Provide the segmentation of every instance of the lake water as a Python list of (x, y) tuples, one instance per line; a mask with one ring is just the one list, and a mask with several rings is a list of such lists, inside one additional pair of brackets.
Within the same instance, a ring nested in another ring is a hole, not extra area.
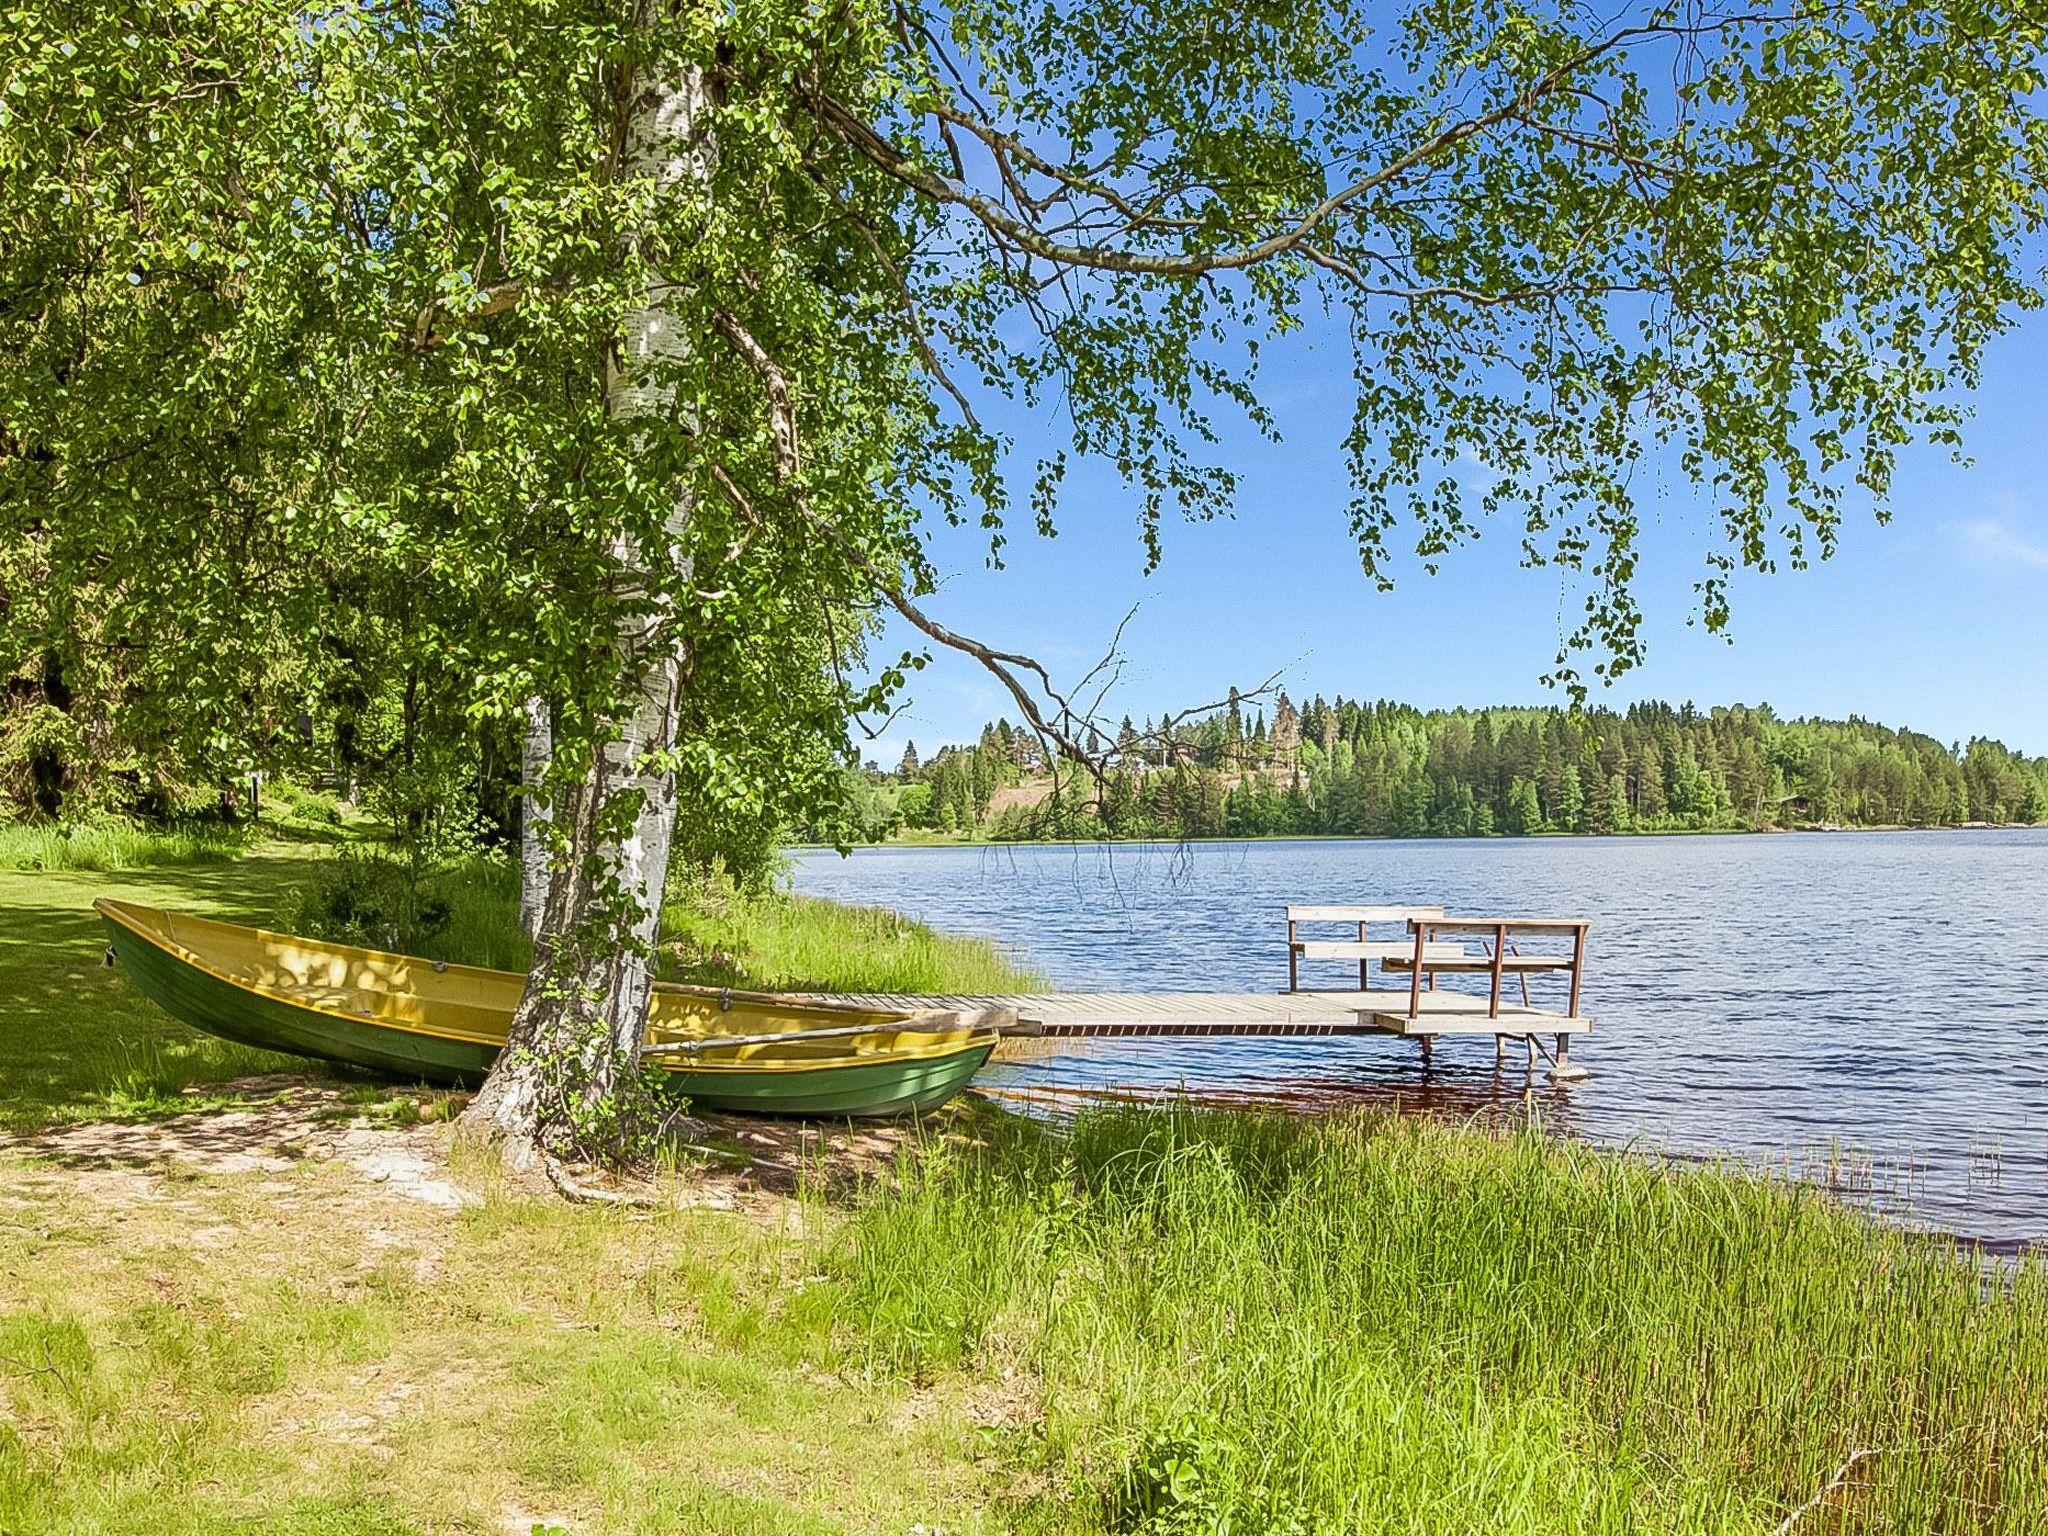
[[(1537, 1078), (1533, 1107), (1551, 1127), (1601, 1144), (1648, 1144), (1682, 1156), (1730, 1156), (1836, 1182), (1854, 1198), (2000, 1247), (2048, 1240), (2048, 832), (1985, 831), (1615, 839), (1206, 843), (1179, 847), (1067, 845), (800, 853), (796, 888), (833, 899), (885, 905), (943, 929), (994, 938), (1064, 989), (1274, 991), (1286, 983), (1284, 903), (1438, 903), (1460, 913), (1586, 916), (1593, 921), (1584, 1005), (1597, 1031), (1574, 1042), (1573, 1059), (1595, 1075), (1567, 1088)], [(1309, 1108), (1365, 1102), (1462, 1115), (1527, 1115), (1519, 1047), (1497, 1077), (1491, 1038), (1444, 1041), (1427, 1075), (1410, 1041), (1365, 1039), (1049, 1043), (1044, 1055), (990, 1067), (979, 1083), (1022, 1099), (1059, 1102), (1104, 1092), (1265, 1099)], [(1307, 967), (1303, 984), (1347, 985), (1344, 962)]]

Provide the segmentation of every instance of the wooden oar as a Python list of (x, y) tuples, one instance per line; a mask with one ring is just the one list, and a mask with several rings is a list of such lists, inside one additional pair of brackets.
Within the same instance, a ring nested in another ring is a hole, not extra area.
[(908, 1033), (948, 1033), (968, 1029), (1002, 1032), (1016, 1025), (1015, 1009), (995, 1007), (975, 1016), (977, 1022), (967, 1024), (959, 1011), (936, 1011), (899, 1020), (745, 1036), (716, 1036), (654, 1044), (644, 1047), (642, 1055), (692, 1054), (711, 1049), (851, 1037), (885, 1032)]

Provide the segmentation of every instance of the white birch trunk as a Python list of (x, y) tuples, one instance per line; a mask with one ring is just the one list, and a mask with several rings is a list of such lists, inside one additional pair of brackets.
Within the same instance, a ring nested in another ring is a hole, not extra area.
[[(628, 716), (610, 722), (613, 735), (553, 814), (566, 818), (566, 860), (544, 873), (546, 888), (535, 927), (535, 961), (503, 1055), (464, 1119), (504, 1139), (515, 1162), (544, 1150), (560, 1115), (563, 1088), (588, 1101), (615, 1091), (639, 1063), (676, 807), (675, 777), (670, 761), (676, 739), (683, 656), (670, 602), (663, 600), (623, 623), (616, 641), (637, 702)], [(707, 101), (704, 71), (693, 65), (658, 68), (640, 83), (630, 103), (622, 172), (666, 187), (700, 186), (710, 176), (712, 147), (699, 125)], [(655, 280), (645, 303), (630, 314), (605, 380), (609, 410), (621, 422), (667, 415), (675, 406), (665, 366), (685, 359), (689, 345), (666, 307), (667, 284)], [(611, 550), (622, 590), (648, 591), (653, 568), (678, 569), (694, 508), (693, 494), (679, 487), (662, 534), (670, 547), (657, 551), (623, 535)], [(628, 794), (638, 802), (629, 834), (607, 839), (599, 826), (606, 809)]]
[(522, 737), (521, 760), (522, 803), (520, 868), (521, 872), (520, 918), (523, 929), (530, 939), (537, 936), (549, 888), (552, 855), (542, 829), (552, 818), (552, 804), (544, 782), (553, 752), (551, 711), (545, 700), (537, 697), (528, 700), (525, 707), (526, 723)]

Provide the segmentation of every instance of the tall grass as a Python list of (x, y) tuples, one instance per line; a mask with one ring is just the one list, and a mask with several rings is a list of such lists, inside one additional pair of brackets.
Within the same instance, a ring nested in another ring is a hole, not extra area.
[(231, 861), (245, 849), (246, 839), (242, 831), (226, 826), (195, 824), (156, 829), (121, 820), (101, 820), (86, 823), (46, 825), (0, 825), (0, 869), (114, 871), (158, 867), (190, 866)]
[(1046, 989), (1043, 979), (1019, 967), (998, 945), (983, 939), (941, 933), (886, 909), (845, 905), (784, 892), (755, 896), (698, 887), (672, 902), (664, 918), (665, 976), (712, 984), (788, 990), (931, 993), (995, 993)]
[[(1000, 948), (987, 940), (943, 934), (885, 909), (847, 906), (781, 892), (743, 893), (720, 880), (679, 881), (664, 911), (659, 974), (666, 980), (771, 990), (980, 993), (1043, 989), (1042, 979), (1014, 965)], [(363, 849), (314, 866), (286, 925), (306, 935), (467, 964), (524, 972), (531, 962), (531, 946), (519, 926), (518, 872), (507, 858), (473, 855), (410, 880), (398, 859)]]
[(113, 1119), (147, 1119), (204, 1108), (233, 1095), (200, 1089), (266, 1073), (307, 1071), (307, 1060), (194, 1033), (169, 1036), (115, 1037), (93, 1043), (80, 1064), (95, 1089), (89, 1117)]
[(836, 1303), (884, 1361), (907, 1370), (1015, 1371), (1043, 1397), (1043, 1424), (1008, 1448), (1044, 1493), (1034, 1506), (1046, 1529), (1167, 1533), (1769, 1533), (1819, 1495), (1793, 1526), (1812, 1533), (2048, 1530), (2048, 1269), (2032, 1263), (1991, 1279), (1947, 1244), (1873, 1226), (1816, 1195), (1731, 1172), (1673, 1167), (1545, 1141), (1364, 1117), (1315, 1122), (1210, 1113), (1121, 1111), (1082, 1118), (1067, 1141), (1008, 1135), (982, 1154), (923, 1158), (847, 1227), (835, 1263), (850, 1288)]

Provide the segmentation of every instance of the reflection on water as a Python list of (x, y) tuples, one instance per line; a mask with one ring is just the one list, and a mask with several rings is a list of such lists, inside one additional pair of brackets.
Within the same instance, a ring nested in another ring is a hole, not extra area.
[(1264, 1107), (1308, 1114), (1350, 1109), (1433, 1116), (1499, 1126), (1535, 1125), (1572, 1135), (1576, 1125), (1569, 1096), (1564, 1090), (1501, 1075), (1487, 1082), (1454, 1082), (1435, 1072), (1421, 1081), (1403, 1084), (1312, 1073), (1290, 1081), (1233, 1080), (1220, 1076), (1212, 1081), (1162, 1081), (1146, 1072), (1146, 1063), (1115, 1064), (1090, 1060), (1089, 1070), (1063, 1076), (1047, 1073), (1042, 1059), (1027, 1073), (1012, 1072), (1007, 1063), (997, 1064), (976, 1081), (977, 1088), (998, 1099), (1034, 1111), (1061, 1115), (1088, 1105), (1111, 1103), (1154, 1103), (1185, 1099), (1220, 1107)]
[(1506, 1065), (1494, 1071), (1490, 1044), (1467, 1052), (1482, 1068), (1456, 1061), (1457, 1048), (1439, 1046), (1436, 1067), (1399, 1070), (1394, 1058), (1414, 1053), (1413, 1043), (1342, 1037), (1310, 1040), (1064, 1040), (1043, 1042), (1020, 1060), (1002, 1055), (975, 1080), (978, 1089), (1022, 1108), (1057, 1115), (1102, 1102), (1148, 1103), (1187, 1099), (1210, 1105), (1273, 1108), (1305, 1114), (1349, 1109), (1432, 1116), (1499, 1126), (1536, 1124), (1560, 1134), (1582, 1134), (1570, 1088), (1526, 1074), (1521, 1046), (1513, 1046)]
[[(990, 1090), (1045, 1112), (1097, 1097), (1196, 1097), (1314, 1109), (1362, 1105), (1500, 1122), (1536, 1115), (1550, 1128), (1607, 1144), (1644, 1143), (1687, 1157), (1733, 1156), (1823, 1181), (1869, 1203), (2002, 1244), (2048, 1238), (2048, 833), (1976, 832), (1458, 842), (1281, 842), (1192, 846), (878, 850), (800, 855), (795, 883), (810, 894), (887, 905), (947, 929), (994, 937), (1064, 988), (1273, 991), (1286, 980), (1283, 905), (1288, 902), (1440, 902), (1455, 911), (1593, 918), (1585, 1009), (1598, 1025), (1572, 1052), (1595, 1076), (1566, 1090), (1525, 1078), (1517, 1049), (1497, 1076), (1490, 1038), (1443, 1041), (1427, 1074), (1412, 1043), (1393, 1039), (1062, 1042), (992, 1066), (980, 1081)], [(1345, 964), (1304, 973), (1342, 986)]]

